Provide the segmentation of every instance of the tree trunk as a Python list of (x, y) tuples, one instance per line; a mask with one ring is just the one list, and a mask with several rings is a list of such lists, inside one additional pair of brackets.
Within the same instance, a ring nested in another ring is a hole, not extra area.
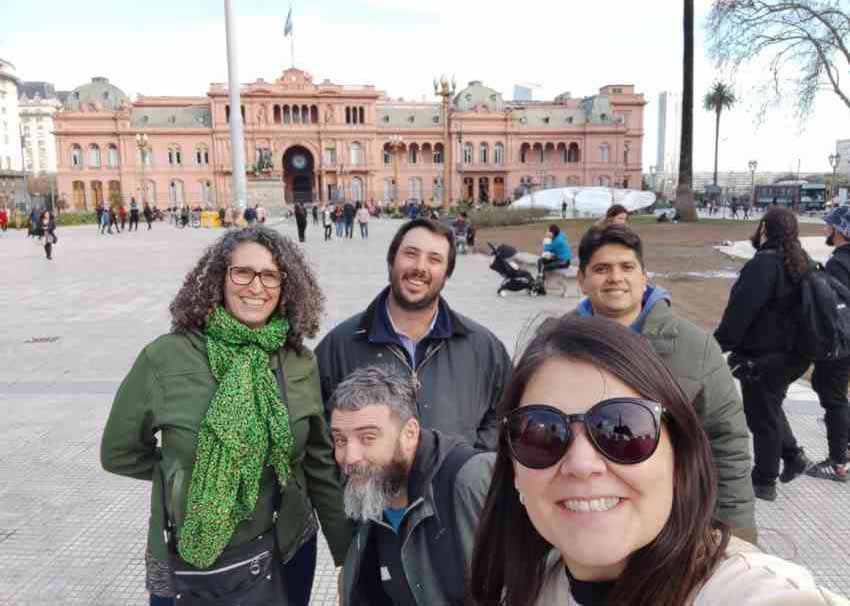
[(721, 109), (718, 107), (716, 111), (716, 125), (715, 144), (714, 165), (713, 182), (714, 186), (717, 186), (718, 162), (719, 136), (719, 127), (720, 123)]
[(679, 177), (676, 195), (676, 207), (681, 221), (697, 221), (697, 216), (692, 188), (693, 105), (694, 29), (694, 0), (684, 0), (683, 33), (683, 81), (682, 104), (682, 120), (679, 167)]

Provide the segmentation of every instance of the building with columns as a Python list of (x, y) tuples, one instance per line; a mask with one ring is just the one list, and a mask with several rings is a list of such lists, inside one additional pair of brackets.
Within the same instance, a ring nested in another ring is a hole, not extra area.
[[(500, 93), (475, 80), (452, 96), (447, 105), (392, 100), (372, 85), (344, 86), (325, 80), (316, 84), (309, 73), (292, 67), (271, 83), (261, 79), (241, 86), (241, 114), (244, 119), (249, 199), (269, 205), (300, 200), (318, 203), (340, 199), (398, 201), (413, 199), (437, 205), (442, 200), (444, 163), (448, 161), (450, 199), (503, 202), (523, 188), (592, 185), (640, 188), (644, 98), (632, 85), (605, 85), (594, 96), (575, 98), (566, 93), (550, 101), (505, 101)], [(58, 188), (69, 207), (83, 209), (109, 200), (127, 203), (132, 195), (162, 207), (176, 205), (220, 206), (233, 203), (228, 122), (231, 113), (226, 84), (213, 83), (204, 97), (138, 97), (134, 102), (105, 78), (96, 78), (72, 91), (54, 119), (57, 150)]]

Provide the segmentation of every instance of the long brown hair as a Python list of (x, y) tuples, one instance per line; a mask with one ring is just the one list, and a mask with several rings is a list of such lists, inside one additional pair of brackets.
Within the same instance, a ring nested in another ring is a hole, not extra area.
[[(796, 283), (808, 270), (808, 258), (800, 243), (797, 218), (791, 210), (781, 207), (770, 208), (759, 223), (751, 239), (752, 246), (756, 249), (767, 248), (775, 249), (782, 254), (784, 267), (791, 280)], [(762, 245), (762, 236), (766, 240)]]
[[(696, 414), (670, 372), (642, 337), (612, 321), (598, 317), (567, 317), (545, 323), (520, 358), (498, 410), (500, 417), (517, 408), (528, 384), (546, 361), (556, 357), (589, 363), (612, 374), (634, 389), (643, 397), (663, 404), (668, 411), (664, 420), (674, 453), (674, 498), (670, 517), (658, 536), (650, 543), (632, 554), (608, 599), (608, 604), (627, 604), (631, 606), (679, 606), (706, 578), (725, 550), (729, 537), (729, 529), (713, 518), (716, 501), (716, 476), (708, 441)], [(536, 602), (541, 589), (548, 555), (554, 548), (538, 533), (519, 500), (514, 485), (515, 477), (506, 439), (504, 432), (500, 436), (494, 473), (476, 536), (470, 574), (469, 603), (475, 606), (527, 606)]]

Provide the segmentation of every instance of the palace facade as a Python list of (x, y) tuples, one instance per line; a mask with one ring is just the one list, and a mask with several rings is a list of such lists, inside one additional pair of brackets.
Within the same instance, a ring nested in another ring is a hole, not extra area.
[[(244, 120), (249, 202), (273, 191), (276, 204), (297, 200), (323, 202), (337, 199), (399, 201), (412, 199), (437, 204), (442, 200), (444, 162), (449, 161), (449, 199), (504, 202), (521, 189), (581, 185), (641, 188), (644, 96), (631, 85), (604, 85), (596, 95), (574, 99), (568, 92), (550, 101), (505, 101), (500, 93), (475, 80), (452, 96), (447, 104), (394, 101), (373, 86), (342, 86), (326, 80), (316, 84), (309, 73), (292, 68), (272, 83), (261, 80), (241, 86), (241, 114)], [(226, 84), (212, 84), (205, 97), (138, 97), (134, 102), (105, 78), (96, 78), (72, 91), (54, 117), (58, 190), (68, 209), (93, 209), (97, 204), (121, 201), (126, 205), (132, 195), (162, 207), (177, 205), (223, 206), (233, 203), (229, 126), (230, 109)]]

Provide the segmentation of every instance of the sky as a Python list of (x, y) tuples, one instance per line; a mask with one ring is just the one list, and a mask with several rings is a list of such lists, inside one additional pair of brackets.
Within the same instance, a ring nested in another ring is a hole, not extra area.
[[(645, 96), (643, 162), (646, 172), (655, 161), (658, 92), (681, 90), (682, 0), (594, 1), (524, 0), (514, 5), (483, 0), (324, 0), (298, 1), (234, 0), (240, 81), (274, 80), (291, 64), (290, 41), (282, 36), (288, 8), (293, 10), (295, 66), (311, 73), (317, 82), (327, 79), (340, 84), (372, 84), (393, 98), (434, 101), (432, 79), (441, 74), (454, 75), (459, 86), (478, 79), (511, 98), (514, 84), (535, 83), (534, 98), (542, 101), (569, 90), (575, 98), (594, 94), (605, 84), (634, 84)], [(223, 0), (84, 0), (73, 4), (64, 0), (5, 1), (0, 25), (0, 56), (14, 64), (21, 79), (50, 81), (59, 89), (70, 89), (103, 75), (130, 95), (205, 95), (211, 82), (227, 82)], [(748, 160), (757, 159), (760, 170), (803, 172), (830, 172), (827, 156), (835, 150), (835, 139), (850, 138), (850, 111), (829, 90), (821, 94), (811, 117), (801, 125), (789, 105), (772, 109), (760, 124), (755, 116), (759, 100), (754, 89), (760, 65), (740, 73), (733, 84), (740, 103), (722, 116), (719, 171), (746, 171)], [(694, 169), (701, 172), (713, 169), (714, 115), (701, 109), (701, 98), (715, 79), (729, 77), (716, 71), (704, 52), (704, 23), (711, 0), (696, 0)]]

